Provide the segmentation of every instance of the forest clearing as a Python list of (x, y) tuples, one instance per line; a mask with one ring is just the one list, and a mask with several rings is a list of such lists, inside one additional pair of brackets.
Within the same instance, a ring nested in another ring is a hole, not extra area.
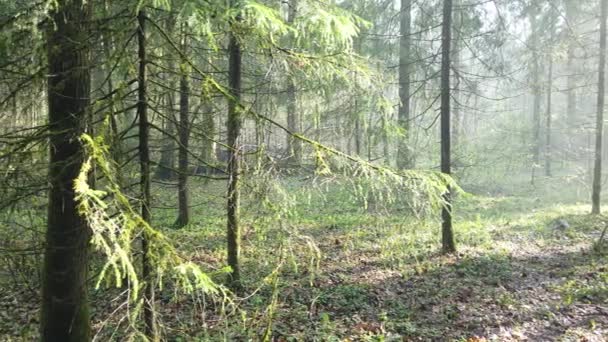
[(608, 0), (0, 0), (0, 341), (86, 342), (91, 341), (461, 341), (608, 341), (608, 208), (603, 200), (607, 181), (608, 139), (604, 139), (608, 21)]

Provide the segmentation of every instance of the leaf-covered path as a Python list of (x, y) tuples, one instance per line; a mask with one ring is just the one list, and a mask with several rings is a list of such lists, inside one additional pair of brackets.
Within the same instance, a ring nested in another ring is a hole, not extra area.
[[(413, 251), (398, 245), (412, 239), (420, 239), (415, 243), (422, 248), (426, 228), (420, 227), (420, 232), (401, 231), (394, 226), (386, 229), (370, 226), (348, 231), (332, 225), (329, 230), (332, 234), (323, 237), (321, 247), (326, 258), (312, 290), (302, 287), (286, 298), (283, 327), (284, 337), (306, 338), (307, 331), (315, 331), (317, 340), (364, 340), (461, 341), (608, 341), (608, 259), (592, 250), (604, 224), (601, 218), (584, 214), (585, 207), (573, 206), (535, 209), (509, 214), (505, 206), (513, 206), (513, 199), (491, 199), (493, 208), (486, 208), (471, 229), (461, 225), (461, 234), (470, 234), (457, 256), (440, 256), (431, 249), (426, 253)], [(308, 310), (307, 315), (318, 319), (304, 321), (290, 321), (289, 316), (298, 307)], [(555, 228), (558, 219), (568, 223), (568, 229)], [(518, 203), (515, 208), (524, 207), (529, 203)], [(507, 217), (495, 217), (492, 210)], [(393, 241), (388, 245), (379, 241)]]
[[(594, 251), (593, 246), (605, 224), (603, 216), (590, 216), (586, 205), (541, 204), (537, 199), (516, 198), (469, 197), (457, 203), (456, 226), (459, 248), (458, 255), (444, 256), (438, 254), (438, 221), (415, 221), (398, 211), (371, 213), (354, 206), (338, 208), (317, 200), (300, 212), (292, 223), (299, 237), (293, 247), (294, 268), (287, 262), (277, 284), (276, 308), (269, 309), (273, 297), (272, 288), (264, 287), (240, 301), (240, 314), (219, 317), (209, 306), (207, 314), (190, 297), (177, 297), (170, 287), (160, 294), (159, 304), (166, 334), (173, 341), (258, 340), (271, 322), (271, 337), (278, 341), (608, 341), (608, 256)], [(36, 290), (10, 285), (23, 280), (4, 277), (0, 294), (0, 341), (23, 341), (36, 339), (39, 313)], [(216, 269), (223, 267), (223, 223), (211, 220), (209, 224), (174, 232), (180, 238), (178, 247), (195, 261)], [(246, 233), (243, 249), (245, 260), (245, 278), (251, 280), (251, 289), (263, 284), (278, 260), (276, 231), (252, 231)], [(93, 290), (93, 312), (98, 340), (120, 340), (125, 336), (123, 322), (128, 311), (119, 311), (122, 289)], [(321, 253), (312, 255), (308, 243), (317, 247)], [(567, 228), (555, 227), (559, 220), (569, 223)], [(312, 256), (311, 262), (317, 267), (305, 267)], [(329, 197), (327, 201), (345, 201)]]

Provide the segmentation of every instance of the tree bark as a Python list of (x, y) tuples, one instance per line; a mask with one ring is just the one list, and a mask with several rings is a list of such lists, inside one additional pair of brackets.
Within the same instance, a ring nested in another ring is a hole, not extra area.
[(242, 123), (240, 104), (241, 92), (241, 47), (236, 37), (232, 33), (229, 43), (229, 87), (231, 98), (228, 102), (227, 135), (227, 144), (229, 148), (228, 173), (229, 174), (227, 200), (227, 244), (228, 264), (231, 268), (229, 283), (232, 288), (237, 290), (241, 287), (240, 270), (240, 251), (241, 235), (239, 223), (240, 199), (240, 191), (239, 187), (240, 173), (240, 152), (239, 139)]
[(605, 75), (606, 53), (606, 40), (607, 31), (606, 24), (608, 13), (608, 0), (601, 0), (601, 7), (600, 40), (600, 54), (598, 72), (598, 89), (597, 106), (595, 144), (595, 157), (593, 178), (592, 191), (592, 214), (601, 214), (600, 201), (602, 177), (602, 149), (603, 127), (603, 118), (605, 99)]
[[(145, 29), (146, 15), (144, 11), (140, 10), (137, 17), (138, 21), (138, 29), (137, 33), (138, 47), (138, 93), (137, 114), (139, 118), (139, 148), (140, 168), (141, 214), (143, 220), (149, 224), (151, 221), (150, 165), (149, 132), (150, 128), (147, 111), (147, 75), (146, 34)], [(153, 278), (149, 244), (149, 237), (145, 233), (142, 237), (142, 277), (144, 281), (144, 304), (143, 308), (144, 316), (145, 334), (148, 339), (152, 341), (157, 341), (158, 337), (155, 321), (154, 300), (154, 293)]]
[(90, 238), (90, 231), (84, 219), (79, 215), (73, 187), (74, 180), (78, 175), (83, 164), (84, 154), (79, 138), (84, 131), (87, 112), (90, 105), (90, 47), (87, 40), (91, 15), (90, 6), (81, 0), (59, 1), (51, 14), (55, 26), (47, 35), (48, 80), (48, 109), (50, 137), (49, 200), (42, 291), (40, 335), (42, 341), (89, 341), (91, 337), (90, 318), (87, 291), (87, 278), (88, 246)]
[[(447, 175), (451, 175), (451, 136), (450, 122), (450, 56), (452, 21), (452, 0), (444, 0), (443, 5), (442, 50), (441, 91), (441, 172)], [(456, 251), (452, 223), (452, 208), (451, 189), (447, 188), (444, 196), (445, 204), (442, 209), (442, 248), (444, 253), (452, 253)]]
[[(189, 106), (189, 94), (190, 90), (189, 79), (189, 71), (187, 67), (182, 67), (180, 82), (180, 103), (179, 126), (179, 142), (180, 140), (178, 165), (179, 169), (178, 182), (178, 217), (176, 221), (176, 227), (179, 228), (186, 226), (189, 222), (190, 216), (188, 183), (189, 169), (189, 143), (190, 129)], [(184, 29), (182, 47), (184, 54), (187, 49), (186, 33)], [(182, 61), (182, 66), (186, 65), (186, 61)]]
[[(453, 14), (454, 18), (453, 29), (454, 27), (453, 42), (453, 46), (451, 47), (452, 61), (454, 71), (454, 83), (451, 96), (455, 102), (453, 106), (452, 113), (453, 120), (451, 133), (452, 131), (451, 143), (455, 150), (460, 149), (460, 141), (462, 124), (462, 120), (460, 106), (460, 90), (459, 92), (460, 85), (459, 72), (461, 68), (460, 35), (460, 31), (462, 28), (462, 11), (460, 7), (460, 0), (453, 0), (456, 1), (454, 5), (456, 9)], [(455, 160), (457, 166), (459, 163), (459, 153), (456, 152)]]
[(403, 136), (399, 137), (397, 159), (397, 166), (402, 169), (409, 169), (414, 167), (410, 144), (410, 100), (410, 95), (411, 54), (411, 20), (412, 0), (401, 0), (400, 41), (399, 70), (399, 96), (400, 102), (398, 112), (398, 123), (403, 132)]

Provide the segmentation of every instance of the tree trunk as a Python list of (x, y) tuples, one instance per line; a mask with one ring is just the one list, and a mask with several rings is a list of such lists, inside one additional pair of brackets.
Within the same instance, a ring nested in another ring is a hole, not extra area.
[[(175, 140), (176, 122), (174, 114), (175, 104), (175, 82), (171, 74), (168, 81), (167, 79), (168, 89), (166, 96), (166, 109), (163, 119), (163, 135), (160, 160), (154, 174), (154, 178), (162, 180), (169, 180), (175, 178), (175, 157), (176, 145)], [(166, 32), (173, 32), (175, 24), (175, 18), (171, 15), (166, 23)], [(174, 60), (170, 54), (168, 54), (168, 65), (169, 73), (176, 69)]]
[[(202, 161), (197, 168), (197, 174), (203, 174), (214, 173), (221, 169), (218, 165), (217, 154), (217, 145), (216, 141), (217, 137), (217, 132), (214, 114), (214, 109), (211, 101), (211, 94), (205, 94), (201, 99), (203, 102), (202, 107), (202, 131), (203, 135), (202, 148), (202, 155), (201, 157)], [(206, 64), (212, 64), (213, 60), (208, 55), (207, 58)]]
[[(189, 151), (190, 122), (189, 113), (189, 93), (190, 91), (188, 70), (186, 61), (182, 61), (180, 85), (180, 103), (179, 126), (179, 158), (178, 165), (179, 169), (178, 182), (178, 217), (175, 224), (177, 228), (185, 227), (189, 222), (190, 217), (189, 198), (188, 186), (189, 166), (189, 159), (188, 155)], [(182, 49), (185, 53), (187, 47), (186, 30), (184, 30), (183, 35)]]
[[(215, 168), (217, 167), (217, 145), (215, 140), (216, 138), (216, 125), (212, 106), (203, 105), (202, 122), (203, 137), (202, 146), (202, 158), (204, 163), (198, 167), (197, 173), (202, 174), (215, 172)], [(207, 101), (206, 99), (202, 99), (202, 101)]]
[[(289, 131), (293, 133), (301, 133), (302, 129), (301, 124), (301, 116), (297, 109), (296, 87), (294, 78), (292, 74), (288, 72), (287, 87), (287, 122)], [(289, 134), (287, 137), (287, 146), (290, 157), (290, 161), (296, 166), (302, 164), (302, 142), (300, 139), (296, 139)], [(298, 0), (289, 0), (288, 5), (288, 16), (287, 21), (290, 25), (294, 22), (297, 12)]]
[(460, 105), (460, 90), (459, 92), (460, 85), (459, 72), (461, 68), (460, 35), (460, 31), (462, 27), (462, 11), (460, 7), (460, 0), (455, 0), (455, 7), (456, 9), (453, 14), (454, 18), (453, 28), (455, 32), (454, 33), (453, 46), (451, 49), (453, 69), (455, 70), (454, 77), (454, 81), (452, 97), (455, 101), (452, 112), (453, 121), (451, 133), (452, 131), (451, 143), (454, 147), (455, 152), (456, 165), (460, 164), (458, 159), (460, 154), (458, 150), (460, 147), (460, 140), (462, 124)]
[(389, 122), (389, 117), (387, 113), (382, 113), (382, 132), (383, 148), (384, 164), (387, 166), (391, 166), (390, 149), (390, 144), (388, 128)]
[[(354, 134), (353, 132), (354, 138), (355, 153), (357, 156), (361, 156), (362, 151), (362, 137), (361, 118), (359, 117), (360, 113), (358, 111), (358, 104), (356, 100), (355, 101), (355, 111), (356, 111), (355, 115), (356, 115), (355, 121)], [(357, 96), (356, 94), (355, 97)]]
[(91, 15), (90, 6), (81, 0), (58, 1), (57, 6), (50, 14), (55, 25), (48, 34), (47, 48), (48, 68), (48, 107), (50, 138), (49, 196), (45, 254), (43, 275), (40, 332), (42, 341), (89, 341), (91, 337), (90, 318), (87, 291), (87, 268), (90, 231), (84, 219), (79, 215), (73, 187), (74, 180), (78, 175), (84, 159), (84, 152), (78, 137), (84, 132), (87, 112), (90, 104), (90, 47), (87, 40)]
[(402, 169), (409, 169), (414, 167), (413, 159), (411, 155), (410, 138), (410, 94), (411, 54), (411, 18), (412, 0), (401, 0), (400, 41), (399, 70), (399, 96), (400, 102), (398, 112), (398, 123), (403, 132), (403, 136), (399, 137), (397, 159), (397, 166)]
[(553, 81), (552, 83), (553, 75), (553, 59), (550, 50), (549, 59), (549, 65), (548, 80), (546, 117), (545, 148), (545, 176), (550, 177), (552, 176), (552, 148), (551, 144), (552, 132), (552, 93)]
[[(442, 50), (441, 89), (441, 172), (447, 175), (451, 174), (451, 145), (450, 136), (451, 135), (450, 124), (450, 57), (452, 14), (452, 0), (444, 0), (443, 5)], [(452, 223), (452, 208), (451, 189), (448, 188), (444, 196), (445, 204), (442, 209), (442, 247), (444, 253), (452, 253), (456, 251)]]
[(533, 9), (530, 15), (530, 19), (532, 34), (531, 44), (533, 49), (532, 83), (532, 89), (534, 97), (533, 108), (533, 148), (532, 146), (533, 161), (532, 182), (534, 182), (535, 171), (540, 163), (540, 158), (541, 144), (540, 137), (541, 115), (540, 113), (541, 107), (540, 69), (538, 47), (538, 31), (536, 15), (537, 11), (534, 4)]
[[(141, 203), (141, 215), (143, 220), (148, 223), (151, 223), (150, 162), (149, 139), (149, 124), (147, 110), (147, 76), (146, 63), (147, 65), (145, 28), (146, 14), (141, 9), (138, 13), (138, 30), (137, 34), (138, 44), (138, 61), (139, 65), (138, 76), (138, 93), (137, 114), (139, 118), (139, 147), (140, 169)], [(158, 340), (155, 321), (153, 276), (149, 246), (149, 237), (145, 233), (142, 237), (142, 277), (144, 281), (144, 313), (145, 335), (149, 340), (154, 341)]]
[(605, 98), (604, 100), (605, 86), (606, 42), (606, 36), (607, 32), (606, 24), (608, 8), (608, 0), (601, 0), (601, 7), (600, 40), (600, 55), (598, 73), (598, 92), (597, 105), (596, 128), (595, 151), (595, 156), (592, 191), (592, 214), (599, 214), (601, 210), (600, 207), (600, 200), (602, 177), (602, 149), (603, 127), (603, 117)]
[[(115, 101), (114, 94), (110, 96), (109, 114), (111, 134), (110, 150), (112, 158), (117, 165), (122, 165), (123, 155), (122, 143), (121, 138), (119, 124), (116, 115)], [(106, 60), (110, 60), (112, 58), (114, 50), (114, 40), (111, 32), (102, 33), (102, 42), (104, 46), (104, 53)], [(104, 74), (107, 78), (107, 90), (108, 94), (112, 94), (115, 90), (113, 82), (113, 77), (111, 68), (105, 67)], [(108, 5), (109, 7), (109, 0), (104, 0), (103, 9), (104, 16), (109, 16)], [(117, 176), (119, 184), (123, 183), (122, 175), (120, 172)]]
[(240, 173), (240, 152), (239, 139), (242, 123), (240, 103), (241, 91), (241, 48), (235, 36), (231, 35), (229, 43), (229, 83), (230, 93), (232, 97), (228, 103), (227, 134), (227, 144), (229, 148), (228, 173), (229, 173), (227, 200), (227, 244), (228, 264), (231, 268), (229, 283), (233, 289), (239, 289), (241, 284), (240, 281), (240, 249), (241, 235), (239, 223), (240, 197), (239, 183)]
[[(569, 140), (571, 141), (573, 135), (572, 128), (574, 126), (576, 115), (576, 72), (574, 64), (575, 60), (575, 41), (574, 32), (570, 33), (568, 42), (567, 51), (567, 70), (568, 74), (567, 81), (567, 109), (566, 122)], [(570, 29), (574, 30), (574, 21), (576, 8), (574, 1), (566, 1), (566, 16)]]

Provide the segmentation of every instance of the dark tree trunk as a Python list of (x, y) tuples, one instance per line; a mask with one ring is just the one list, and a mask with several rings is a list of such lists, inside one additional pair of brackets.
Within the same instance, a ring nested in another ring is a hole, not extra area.
[(599, 214), (601, 210), (600, 205), (600, 201), (602, 178), (602, 149), (603, 127), (603, 118), (605, 99), (605, 75), (606, 53), (606, 37), (607, 33), (606, 22), (608, 13), (608, 0), (601, 0), (601, 7), (600, 40), (600, 55), (598, 73), (598, 88), (597, 107), (596, 126), (595, 149), (595, 156), (592, 191), (592, 214)]
[[(447, 175), (451, 175), (451, 145), (450, 136), (451, 135), (450, 122), (450, 54), (452, 22), (452, 0), (444, 0), (443, 5), (442, 50), (441, 91), (441, 172)], [(456, 251), (452, 223), (452, 208), (451, 189), (448, 188), (443, 196), (446, 203), (442, 209), (442, 248), (445, 253), (452, 253)]]
[(228, 263), (231, 268), (229, 283), (235, 289), (240, 289), (240, 245), (241, 235), (239, 223), (240, 199), (239, 181), (240, 175), (240, 152), (239, 139), (242, 123), (240, 103), (241, 91), (241, 49), (236, 37), (231, 35), (229, 45), (229, 87), (232, 98), (228, 101), (227, 136), (227, 144), (229, 148), (228, 173), (229, 173), (227, 200), (227, 245)]
[(63, 341), (72, 342), (89, 341), (91, 337), (90, 317), (87, 293), (87, 268), (90, 231), (84, 219), (79, 215), (73, 187), (74, 180), (78, 175), (84, 159), (84, 152), (78, 137), (84, 132), (87, 112), (90, 104), (90, 47), (87, 41), (91, 14), (89, 5), (80, 0), (58, 1), (57, 7), (51, 14), (55, 26), (48, 34), (47, 46), (48, 70), (48, 110), (50, 137), (49, 200), (42, 290), (41, 319), (41, 341)]
[[(179, 150), (178, 198), (178, 217), (176, 223), (177, 229), (185, 226), (189, 223), (190, 215), (188, 186), (189, 166), (189, 160), (188, 156), (189, 150), (190, 123), (189, 112), (189, 77), (187, 68), (183, 67), (181, 71), (180, 88), (180, 103), (179, 126), (179, 139), (180, 143)], [(186, 51), (186, 31), (183, 34), (183, 50)], [(186, 65), (186, 61), (182, 61), (182, 65)]]
[[(141, 215), (143, 220), (149, 224), (151, 221), (150, 165), (149, 132), (150, 129), (147, 111), (147, 73), (146, 66), (147, 62), (146, 51), (146, 40), (145, 31), (146, 13), (141, 9), (138, 13), (138, 30), (137, 34), (138, 42), (138, 60), (139, 64), (138, 77), (138, 95), (137, 112), (139, 119), (139, 147), (140, 169), (141, 203)], [(145, 233), (142, 237), (142, 277), (144, 281), (144, 314), (145, 334), (148, 339), (152, 341), (157, 341), (157, 334), (155, 322), (154, 305), (154, 294), (153, 277), (149, 246), (149, 237)]]
[(400, 102), (398, 112), (398, 119), (399, 125), (403, 131), (403, 136), (399, 138), (397, 158), (397, 166), (402, 169), (408, 169), (414, 167), (413, 159), (411, 155), (410, 138), (410, 106), (411, 96), (410, 92), (411, 56), (411, 14), (412, 0), (401, 0), (400, 43), (399, 68), (399, 96)]

